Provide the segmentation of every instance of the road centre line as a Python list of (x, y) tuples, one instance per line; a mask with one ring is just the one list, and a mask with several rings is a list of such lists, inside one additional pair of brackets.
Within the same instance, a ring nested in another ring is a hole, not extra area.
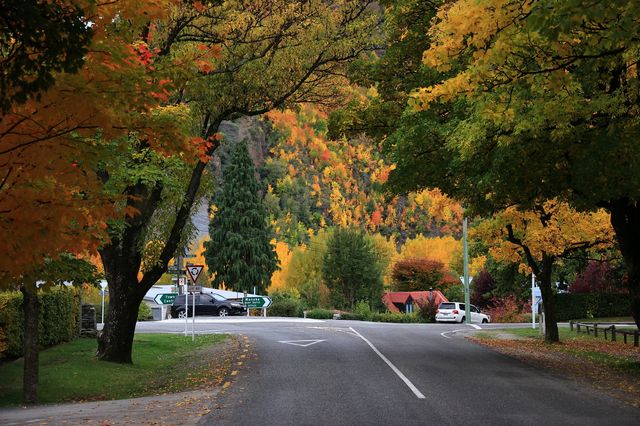
[(354, 334), (359, 337), (369, 345), (372, 349), (394, 372), (409, 388), (413, 392), (417, 398), (421, 399), (425, 399), (425, 397), (407, 377), (392, 363), (388, 359), (367, 339), (350, 326), (350, 328)]

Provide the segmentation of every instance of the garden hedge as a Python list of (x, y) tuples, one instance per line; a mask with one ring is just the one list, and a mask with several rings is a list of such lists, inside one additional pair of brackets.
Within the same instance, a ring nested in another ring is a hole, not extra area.
[(577, 319), (627, 316), (631, 316), (631, 308), (628, 294), (606, 293), (564, 293), (556, 295), (558, 320), (563, 321)]
[[(76, 289), (62, 288), (54, 288), (45, 292), (39, 292), (40, 306), (39, 337), (39, 344), (42, 349), (64, 342), (72, 340), (78, 336), (79, 301)], [(16, 358), (22, 356), (23, 350), (23, 330), (24, 318), (22, 308), (22, 294), (16, 290), (11, 292), (0, 292), (0, 358)]]

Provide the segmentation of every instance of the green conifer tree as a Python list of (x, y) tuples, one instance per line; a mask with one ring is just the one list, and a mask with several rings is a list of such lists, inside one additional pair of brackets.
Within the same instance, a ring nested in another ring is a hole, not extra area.
[(238, 143), (232, 148), (230, 163), (224, 168), (222, 190), (213, 198), (217, 209), (209, 225), (211, 240), (205, 244), (205, 259), (211, 275), (215, 274), (213, 285), (218, 287), (222, 284), (235, 290), (252, 292), (254, 287), (258, 293), (264, 292), (269, 283), (272, 274), (277, 268), (277, 258), (274, 247), (271, 242), (273, 238), (273, 231), (267, 221), (267, 215), (259, 193), (259, 186), (255, 177), (254, 165), (249, 155), (246, 143)]

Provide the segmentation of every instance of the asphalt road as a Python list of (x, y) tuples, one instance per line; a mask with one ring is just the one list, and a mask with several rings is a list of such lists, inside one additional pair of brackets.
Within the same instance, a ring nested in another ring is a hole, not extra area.
[[(196, 331), (204, 333), (221, 332), (240, 333), (250, 338), (255, 356), (248, 358), (238, 370), (232, 385), (212, 401), (211, 412), (200, 420), (199, 424), (306, 425), (328, 424), (337, 425), (457, 425), (465, 423), (475, 425), (640, 425), (640, 411), (571, 381), (521, 363), (466, 340), (461, 335), (471, 327), (458, 324), (388, 324), (342, 321), (267, 322), (234, 318), (208, 320), (197, 318)], [(141, 323), (138, 332), (184, 331), (184, 322), (173, 320), (160, 323)], [(482, 326), (491, 329), (497, 325)]]

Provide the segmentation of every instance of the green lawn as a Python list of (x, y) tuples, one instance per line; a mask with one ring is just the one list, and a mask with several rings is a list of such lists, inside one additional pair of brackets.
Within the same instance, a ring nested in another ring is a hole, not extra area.
[[(640, 363), (638, 359), (638, 348), (634, 348), (632, 344), (624, 344), (620, 336), (616, 342), (604, 341), (602, 331), (596, 339), (593, 334), (579, 333), (564, 327), (559, 327), (560, 345), (539, 345), (535, 347), (539, 350), (544, 350), (562, 352), (578, 358), (582, 358), (594, 362), (599, 365), (609, 367), (616, 370), (627, 372), (640, 376)], [(539, 329), (534, 329), (530, 328), (513, 328), (475, 333), (474, 337), (483, 340), (501, 340), (510, 335), (517, 339), (515, 343), (522, 342), (526, 347), (526, 342), (542, 342)]]
[[(124, 365), (98, 361), (95, 357), (97, 343), (95, 339), (80, 339), (45, 350), (40, 353), (39, 403), (88, 400), (121, 399), (191, 388), (210, 382), (215, 372), (211, 370), (210, 360), (202, 360), (206, 355), (205, 350), (229, 337), (222, 335), (207, 335), (197, 336), (195, 342), (181, 335), (137, 334), (134, 341), (133, 365)], [(22, 379), (23, 363), (21, 359), (0, 366), (0, 406), (20, 405), (22, 401)]]

